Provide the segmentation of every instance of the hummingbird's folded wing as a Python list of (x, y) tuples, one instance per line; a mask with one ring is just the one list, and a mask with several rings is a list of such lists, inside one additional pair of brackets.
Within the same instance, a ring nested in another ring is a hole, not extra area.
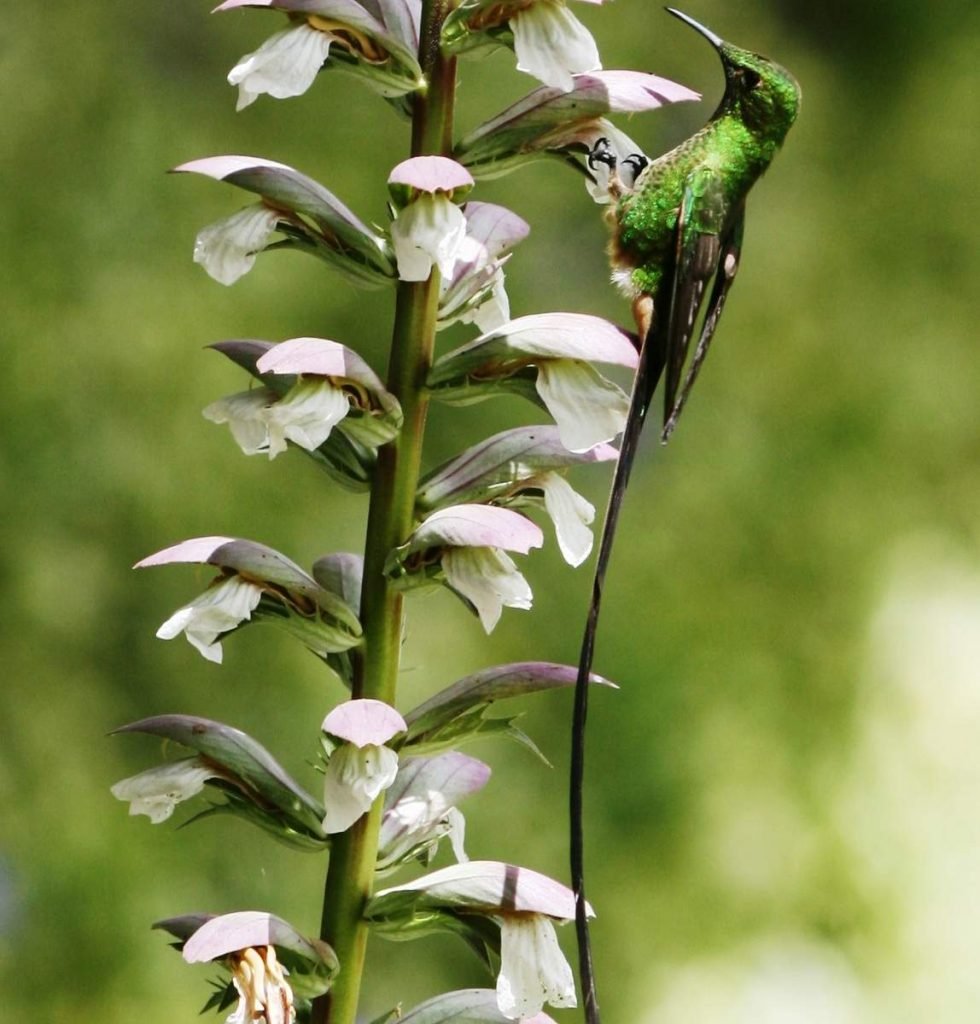
[(722, 246), (721, 239), (725, 217), (725, 199), (722, 189), (722, 179), (714, 169), (702, 166), (688, 176), (679, 208), (675, 233), (675, 252), (673, 275), (669, 291), (669, 306), (665, 314), (666, 340), (666, 373), (664, 403), (664, 424), (676, 416), (678, 391), (692, 336), (708, 283), (718, 268)]
[[(666, 443), (674, 429), (703, 363), (725, 304), (726, 299), (739, 267), (745, 216), (744, 217), (744, 201), (735, 211), (731, 222), (717, 241), (715, 260), (713, 270), (714, 282), (698, 342), (679, 393), (671, 404), (667, 406), (661, 440)], [(691, 314), (696, 317), (696, 309)], [(701, 287), (703, 295), (703, 281)]]

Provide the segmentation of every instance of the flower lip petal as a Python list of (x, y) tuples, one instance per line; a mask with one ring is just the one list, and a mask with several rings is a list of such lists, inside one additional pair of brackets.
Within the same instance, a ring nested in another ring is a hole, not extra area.
[(524, 516), (511, 510), (493, 506), (473, 504), (461, 504), (439, 510), (427, 517), (414, 533), (410, 543), (413, 551), (436, 545), (470, 547), (494, 547), (526, 554), (533, 548), (542, 547), (543, 534), (539, 527)]
[(391, 172), (388, 179), (388, 185), (403, 185), (426, 193), (447, 192), (459, 188), (470, 188), (475, 184), (472, 175), (459, 163), (446, 157), (438, 156), (421, 156), (408, 159), (398, 164)]
[(354, 699), (338, 705), (324, 719), (321, 726), (322, 731), (360, 747), (368, 745), (383, 745), (399, 733), (406, 731), (407, 726), (401, 715), (393, 708), (381, 701), (370, 699)]

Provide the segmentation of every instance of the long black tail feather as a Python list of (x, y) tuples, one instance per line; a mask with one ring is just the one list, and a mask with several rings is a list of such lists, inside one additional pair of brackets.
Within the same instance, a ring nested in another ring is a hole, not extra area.
[(585, 764), (585, 743), (588, 706), (588, 681), (591, 673), (605, 577), (612, 550), (621, 507), (629, 480), (639, 440), (652, 397), (664, 369), (666, 358), (663, 344), (654, 331), (644, 341), (639, 365), (634, 382), (628, 415), (607, 507), (594, 573), (591, 601), (583, 636), (576, 681), (573, 717), (569, 799), (570, 823), (570, 869), (575, 901), (580, 983), (587, 1024), (600, 1024), (600, 1019), (587, 916), (584, 871), (583, 787)]

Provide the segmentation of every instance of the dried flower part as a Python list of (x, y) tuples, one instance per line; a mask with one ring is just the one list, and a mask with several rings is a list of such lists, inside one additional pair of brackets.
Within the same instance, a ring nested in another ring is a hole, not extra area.
[(233, 984), (239, 996), (239, 1003), (234, 1012), (227, 1019), (227, 1024), (293, 1024), (296, 1016), (292, 990), (286, 978), (286, 973), (278, 961), (274, 947), (264, 946), (239, 951), (229, 956)]

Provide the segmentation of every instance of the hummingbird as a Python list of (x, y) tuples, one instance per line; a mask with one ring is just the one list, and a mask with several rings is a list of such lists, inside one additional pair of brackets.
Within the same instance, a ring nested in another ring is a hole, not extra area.
[[(705, 358), (740, 263), (747, 194), (770, 164), (796, 118), (802, 95), (793, 74), (767, 58), (729, 43), (687, 15), (668, 6), (667, 11), (700, 33), (717, 51), (725, 74), (725, 91), (717, 109), (701, 130), (652, 162), (639, 152), (619, 159), (607, 139), (598, 140), (588, 156), (588, 165), (597, 181), (605, 180), (611, 201), (606, 215), (612, 232), (608, 249), (614, 282), (630, 301), (641, 341), (640, 357), (599, 548), (576, 685), (570, 795), (572, 884), (575, 891), (580, 974), (588, 1023), (599, 1022), (589, 943), (584, 890), (582, 791), (588, 687), (605, 576), (619, 515), (646, 415), (661, 377), (665, 379), (661, 440), (665, 443), (673, 433)], [(706, 293), (710, 295), (692, 356), (688, 355)]]

